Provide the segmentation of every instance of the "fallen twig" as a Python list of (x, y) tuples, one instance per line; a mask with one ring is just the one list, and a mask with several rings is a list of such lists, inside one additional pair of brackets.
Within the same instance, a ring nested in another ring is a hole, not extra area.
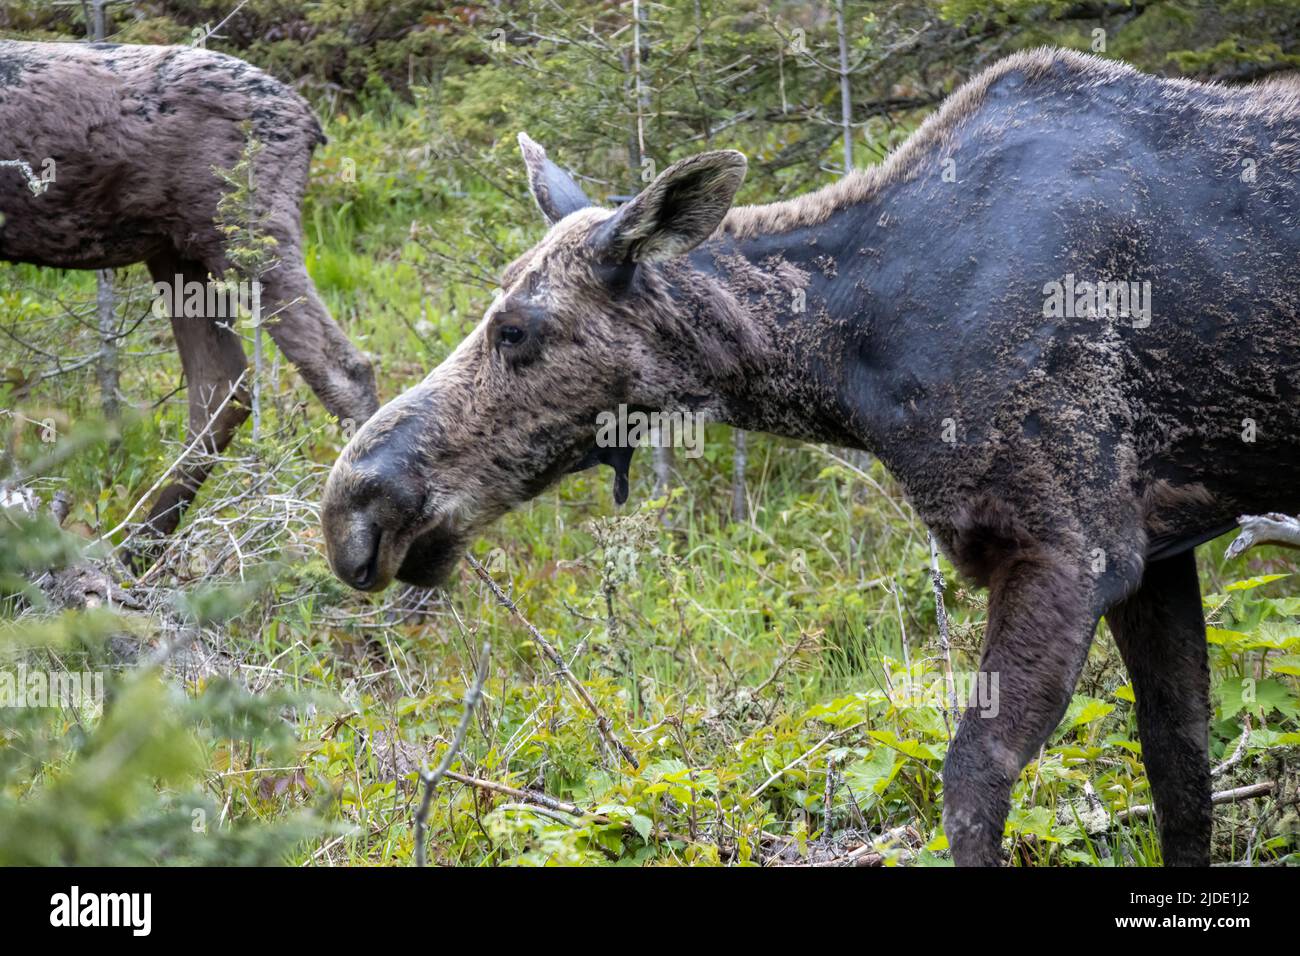
[[(1266, 781), (1258, 784), (1250, 785), (1213, 793), (1211, 797), (1212, 804), (1217, 805), (1234, 803), (1271, 794), (1276, 788), (1276, 782)], [(1114, 823), (1122, 823), (1145, 818), (1153, 814), (1153, 806), (1144, 804), (1134, 806), (1117, 812), (1114, 817)]]
[(1248, 549), (1263, 544), (1273, 544), (1286, 547), (1300, 548), (1300, 518), (1277, 513), (1255, 516), (1245, 515), (1238, 517), (1238, 523), (1241, 529), (1239, 535), (1226, 549), (1225, 557), (1231, 559), (1243, 553)]
[(874, 867), (882, 865), (891, 858), (902, 864), (910, 863), (922, 841), (921, 836), (912, 825), (904, 825), (890, 830), (868, 843), (864, 844), (841, 856), (804, 864), (813, 867)]
[(526, 812), (546, 817), (562, 824), (567, 827), (575, 829), (579, 826), (558, 811), (554, 811), (537, 804), (519, 803), (506, 803), (499, 805), (496, 809), (502, 811), (511, 811)]
[[(575, 817), (590, 823), (606, 825), (615, 824), (630, 832), (635, 832), (632, 822), (625, 819), (615, 820), (604, 814), (588, 811), (575, 804), (563, 801), (539, 791), (521, 789), (494, 781), (462, 774), (452, 771), (445, 771), (445, 777), (467, 785), (513, 798), (517, 801), (532, 804), (551, 812), (545, 815), (563, 814)], [(652, 832), (658, 838), (690, 844), (703, 845), (687, 836), (656, 827)], [(505, 804), (498, 809), (517, 808), (518, 804)]]
[(1245, 714), (1243, 724), (1243, 732), (1233, 752), (1227, 759), (1211, 770), (1211, 777), (1218, 777), (1241, 761), (1245, 753), (1252, 728), (1249, 714)]

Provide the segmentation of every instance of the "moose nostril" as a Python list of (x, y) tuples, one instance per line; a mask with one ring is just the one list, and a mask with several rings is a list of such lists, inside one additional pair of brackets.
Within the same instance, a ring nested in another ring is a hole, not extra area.
[(354, 556), (360, 559), (347, 575), (343, 575), (350, 585), (360, 590), (366, 590), (376, 582), (378, 574), (379, 554), (383, 531), (376, 525), (371, 524), (367, 532), (359, 534), (353, 543), (355, 547)]

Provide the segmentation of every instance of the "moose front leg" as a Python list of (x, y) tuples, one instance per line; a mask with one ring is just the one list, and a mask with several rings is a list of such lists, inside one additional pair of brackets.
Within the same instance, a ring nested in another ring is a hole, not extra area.
[(352, 426), (359, 426), (377, 410), (378, 403), (374, 372), (370, 362), (351, 342), (331, 317), (298, 256), (285, 254), (281, 263), (262, 277), (261, 313), (267, 317), (267, 330), (286, 357), (291, 361), (328, 411), (342, 421), (351, 420)]
[(996, 866), (1002, 862), (1001, 844), (1013, 786), (1022, 769), (1034, 757), (1064, 715), (1091, 642), (1098, 617), (1085, 582), (1087, 573), (1077, 560), (1053, 553), (1035, 552), (1013, 557), (991, 579), (987, 630), (979, 677), (983, 701), (966, 709), (944, 765), (944, 828), (957, 866)]
[(1209, 685), (1206, 632), (1194, 553), (1190, 551), (1147, 565), (1139, 590), (1107, 612), (1107, 619), (1133, 683), (1143, 759), (1154, 798), (1165, 865), (1208, 866), (1212, 825), (1211, 784), (1208, 755)]

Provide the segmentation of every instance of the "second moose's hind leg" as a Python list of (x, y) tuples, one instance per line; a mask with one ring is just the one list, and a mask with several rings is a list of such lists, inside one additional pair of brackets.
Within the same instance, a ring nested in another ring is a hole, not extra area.
[[(198, 444), (177, 469), (173, 481), (159, 493), (148, 518), (148, 530), (159, 537), (171, 534), (215, 465), (215, 456), (221, 453), (250, 412), (249, 387), (243, 377), (248, 365), (239, 336), (230, 326), (236, 320), (202, 316), (171, 316), (171, 324), (186, 381), (189, 415), (186, 447), (200, 438)], [(179, 273), (183, 282), (207, 282), (207, 272), (196, 263), (163, 256), (148, 263), (155, 282), (173, 283)]]
[(1194, 554), (1191, 550), (1148, 565), (1138, 591), (1109, 611), (1106, 617), (1132, 680), (1143, 759), (1152, 790), (1165, 865), (1209, 866), (1212, 825), (1211, 784), (1208, 753), (1209, 687), (1206, 632)]

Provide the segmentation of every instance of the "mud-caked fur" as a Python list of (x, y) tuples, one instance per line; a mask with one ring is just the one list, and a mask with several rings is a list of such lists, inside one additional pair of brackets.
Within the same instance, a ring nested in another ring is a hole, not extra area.
[[(945, 766), (945, 829), (958, 864), (997, 864), (1012, 784), (1063, 716), (1100, 617), (1108, 614), (1138, 697), (1137, 714), (1167, 863), (1209, 862), (1208, 675), (1193, 548), (1233, 526), (1235, 515), (1300, 509), (1300, 87), (1285, 82), (1240, 88), (1162, 80), (1090, 56), (1043, 49), (1010, 57), (960, 89), (886, 162), (802, 199), (728, 211), (744, 169), (739, 153), (709, 152), (672, 165), (633, 202), (615, 212), (595, 207), (535, 142), (520, 138), (533, 193), (552, 230), (503, 274), (503, 290), (479, 327), (424, 381), (378, 412), (335, 463), (322, 508), (332, 566), (355, 587), (442, 582), (477, 531), (573, 469), (601, 461), (626, 469), (626, 458), (593, 446), (596, 415), (620, 406), (689, 410), (741, 427), (869, 450), (890, 469), (959, 571), (989, 589), (988, 627), (980, 670), (999, 693), (998, 707), (964, 714)], [(1049, 307), (1049, 290), (1067, 280), (1150, 283), (1143, 314)]]
[[(155, 282), (201, 282), (227, 272), (226, 238), (213, 220), (226, 186), (213, 170), (234, 168), (250, 136), (262, 143), (253, 171), (256, 204), (250, 215), (275, 243), (275, 264), (261, 279), (261, 313), (272, 317), (268, 331), (332, 414), (361, 423), (378, 405), (372, 368), (331, 319), (303, 266), (300, 212), (312, 152), (325, 138), (306, 101), (274, 78), (238, 59), (202, 48), (0, 41), (0, 158), (26, 162), (38, 176), (54, 175), (40, 194), (34, 193), (16, 168), (0, 168), (0, 259), (64, 268), (101, 269), (146, 262)], [(192, 437), (205, 433), (208, 451), (220, 452), (248, 413), (248, 387), (241, 383), (232, 402), (225, 401), (247, 364), (237, 336), (214, 316), (189, 316), (171, 318), (188, 388)], [(195, 461), (160, 495), (149, 520), (156, 531), (171, 532), (211, 465)]]

